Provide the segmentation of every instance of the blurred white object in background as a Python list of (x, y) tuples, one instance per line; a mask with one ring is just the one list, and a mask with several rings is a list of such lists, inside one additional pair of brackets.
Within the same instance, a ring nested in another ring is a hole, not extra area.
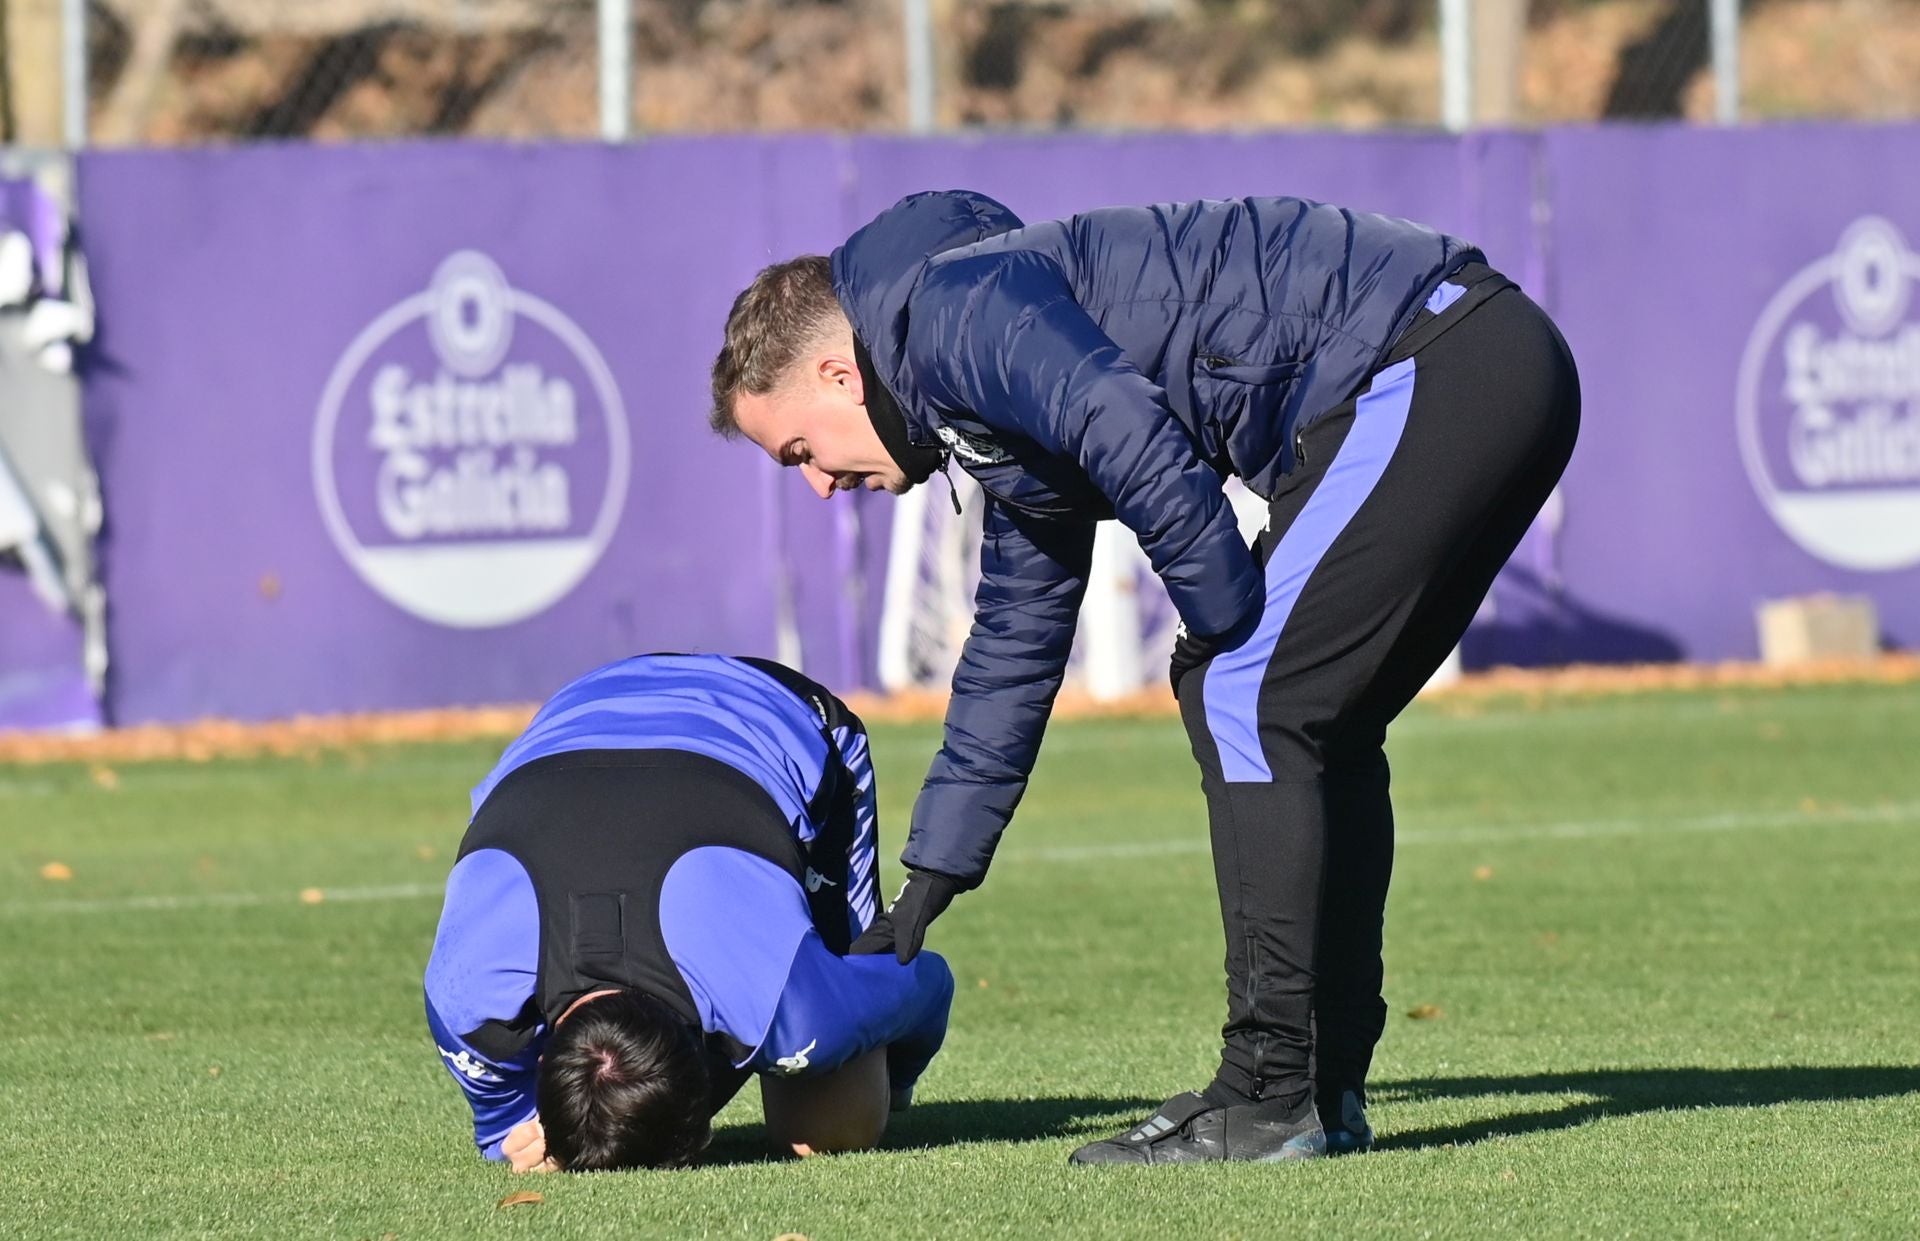
[(35, 256), (31, 239), (23, 232), (16, 230), (0, 231), (0, 310), (25, 304), (33, 292)]
[(1866, 660), (1879, 653), (1880, 627), (1874, 600), (1867, 596), (1824, 593), (1764, 602), (1756, 613), (1762, 662), (1772, 668), (1830, 659)]
[(30, 498), (4, 453), (0, 450), (0, 553), (12, 552), (19, 557), (36, 596), (52, 611), (63, 613), (73, 608), (76, 601), (70, 598), (56, 555)]

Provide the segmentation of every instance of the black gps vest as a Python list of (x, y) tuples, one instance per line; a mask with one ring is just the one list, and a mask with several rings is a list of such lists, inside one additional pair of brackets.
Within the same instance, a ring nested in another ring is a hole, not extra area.
[[(844, 897), (857, 791), (846, 777), (833, 729), (860, 722), (825, 688), (779, 665), (752, 659), (753, 664), (813, 707), (828, 747), (820, 786), (806, 808), (817, 835), (803, 846), (775, 800), (753, 778), (714, 758), (676, 749), (593, 749), (552, 754), (529, 762), (501, 780), (476, 813), (458, 851), (461, 858), (481, 849), (499, 849), (518, 860), (532, 883), (539, 911), (540, 943), (535, 991), (525, 1008), (510, 1021), (491, 1021), (463, 1037), (481, 1053), (505, 1059), (523, 1048), (542, 1024), (549, 1029), (573, 1002), (589, 992), (608, 988), (640, 990), (662, 1002), (698, 1031), (702, 1021), (690, 991), (668, 951), (659, 921), (660, 893), (669, 870), (688, 851), (711, 846), (734, 848), (774, 863), (806, 890), (815, 929), (833, 952), (845, 954), (851, 939)], [(753, 1050), (727, 1034), (706, 1033), (710, 1063), (743, 1061)], [(750, 911), (715, 911), (716, 926)]]

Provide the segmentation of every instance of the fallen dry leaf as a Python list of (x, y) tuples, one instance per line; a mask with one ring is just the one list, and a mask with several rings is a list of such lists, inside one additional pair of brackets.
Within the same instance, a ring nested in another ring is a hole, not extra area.
[(93, 782), (99, 787), (106, 790), (116, 790), (120, 785), (120, 778), (112, 768), (98, 765), (92, 768), (91, 775)]
[(302, 890), (299, 894), (299, 899), (303, 904), (314, 905), (324, 902), (325, 894), (322, 889), (315, 887), (309, 887)]
[(222, 1072), (222, 1066), (215, 1064), (208, 1068), (207, 1073), (210, 1078), (218, 1078)]
[(990, 985), (989, 980), (985, 978), (980, 978), (977, 982), (977, 987), (980, 989), (988, 989)]
[(1494, 874), (1493, 867), (1482, 865), (1475, 868), (1473, 872), (1473, 878), (1477, 881), (1486, 881), (1491, 879)]
[(1407, 1011), (1406, 1016), (1414, 1020), (1428, 1020), (1437, 1019), (1443, 1016), (1443, 1011), (1439, 1006), (1432, 1004), (1419, 1004)]
[(51, 861), (42, 866), (39, 872), (42, 878), (51, 881), (63, 882), (72, 880), (74, 873), (69, 865), (56, 861)]
[(544, 1196), (539, 1192), (523, 1190), (511, 1193), (499, 1201), (498, 1208), (505, 1208), (526, 1205), (536, 1205), (544, 1202)]

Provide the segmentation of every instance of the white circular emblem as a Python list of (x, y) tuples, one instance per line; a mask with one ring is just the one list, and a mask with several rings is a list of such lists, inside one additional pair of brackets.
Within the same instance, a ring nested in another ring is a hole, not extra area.
[(1779, 525), (1806, 551), (1836, 566), (1859, 571), (1893, 571), (1920, 564), (1920, 321), (1906, 319), (1913, 281), (1920, 278), (1920, 257), (1911, 252), (1892, 223), (1870, 216), (1846, 228), (1835, 252), (1812, 263), (1789, 279), (1761, 311), (1741, 359), (1736, 388), (1736, 415), (1743, 461), (1755, 491)]
[(457, 252), (440, 265), (432, 280), (429, 294), (434, 303), (428, 318), (429, 333), (443, 363), (454, 373), (473, 379), (495, 370), (511, 345), (513, 325), (512, 292), (502, 272), (492, 260), (474, 251)]
[(312, 470), (316, 496), (329, 536), (363, 580), (389, 601), (422, 619), (460, 628), (494, 627), (521, 621), (555, 604), (576, 586), (603, 554), (624, 508), (630, 464), (629, 433), (621, 398), (604, 358), (581, 329), (551, 304), (511, 285), (497, 264), (483, 254), (464, 250), (443, 261), (427, 289), (386, 310), (355, 337), (334, 366), (319, 402), (312, 441)]

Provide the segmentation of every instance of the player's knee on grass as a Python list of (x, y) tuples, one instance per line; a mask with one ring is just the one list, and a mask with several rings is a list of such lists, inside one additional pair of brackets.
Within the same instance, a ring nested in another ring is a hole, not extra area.
[(537, 1088), (538, 1111), (545, 1130), (547, 1153), (566, 1171), (584, 1171), (639, 1167), (674, 1167), (689, 1164), (709, 1142), (711, 1117), (707, 1069), (695, 1033), (667, 1007), (641, 993), (621, 992), (592, 1000), (555, 1026), (542, 1058)]
[(860, 1150), (876, 1146), (884, 1134), (889, 1111), (889, 1082), (884, 1049), (878, 1049), (826, 1074), (762, 1078), (762, 1094), (770, 1140), (776, 1149), (802, 1155)]

